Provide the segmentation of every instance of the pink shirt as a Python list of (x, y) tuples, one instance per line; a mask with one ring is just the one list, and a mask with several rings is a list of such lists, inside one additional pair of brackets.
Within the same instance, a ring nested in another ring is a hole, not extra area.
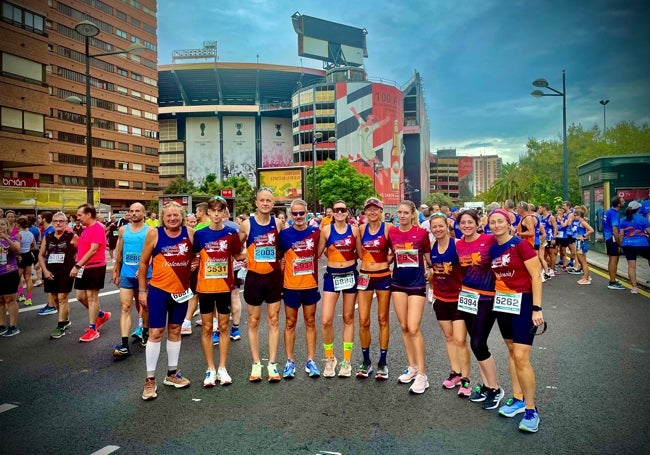
[(92, 243), (95, 243), (99, 244), (99, 248), (95, 253), (83, 266), (89, 268), (104, 266), (106, 265), (105, 255), (107, 242), (103, 225), (96, 221), (94, 224), (86, 227), (79, 238), (78, 245), (78, 253), (77, 257), (80, 261), (90, 249)]

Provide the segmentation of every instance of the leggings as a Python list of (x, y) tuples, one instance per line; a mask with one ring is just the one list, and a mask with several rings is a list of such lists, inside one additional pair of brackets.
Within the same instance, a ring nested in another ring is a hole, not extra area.
[(482, 295), (478, 305), (478, 313), (475, 315), (463, 312), (465, 322), (470, 338), (470, 344), (472, 352), (478, 361), (483, 361), (489, 359), (491, 355), (487, 343), (488, 338), (495, 321), (496, 317), (492, 310), (493, 306), (493, 297), (484, 298)]

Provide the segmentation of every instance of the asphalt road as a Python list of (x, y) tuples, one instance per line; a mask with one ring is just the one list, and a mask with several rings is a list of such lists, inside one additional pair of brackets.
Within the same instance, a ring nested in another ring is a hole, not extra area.
[[(144, 348), (133, 344), (131, 357), (123, 362), (113, 362), (112, 349), (119, 341), (119, 301), (113, 285), (107, 285), (101, 307), (114, 313), (97, 340), (88, 344), (77, 342), (88, 316), (79, 303), (72, 303), (70, 334), (56, 341), (48, 338), (56, 323), (56, 315), (39, 316), (35, 313), (43, 299), (42, 287), (35, 290), (34, 307), (22, 311), (19, 318), (20, 336), (0, 339), (0, 453), (88, 454), (129, 453), (317, 454), (414, 453), (649, 453), (650, 394), (647, 378), (650, 348), (648, 332), (648, 297), (606, 289), (606, 279), (594, 274), (591, 287), (574, 284), (578, 277), (564, 274), (544, 285), (544, 313), (550, 327), (547, 333), (536, 338), (532, 358), (537, 377), (537, 400), (541, 417), (540, 432), (528, 435), (516, 430), (520, 416), (510, 420), (457, 397), (456, 391), (443, 390), (440, 383), (449, 374), (442, 335), (429, 306), (422, 321), (427, 347), (427, 367), (431, 388), (423, 395), (409, 395), (408, 387), (395, 381), (406, 361), (396, 316), (391, 313), (390, 381), (380, 382), (373, 379), (309, 378), (302, 372), (305, 356), (303, 327), (298, 327), (296, 354), (299, 370), (295, 379), (274, 384), (247, 382), (251, 362), (246, 336), (244, 304), (242, 341), (232, 343), (228, 369), (234, 381), (230, 387), (202, 388), (205, 367), (197, 330), (183, 341), (179, 366), (192, 382), (191, 388), (178, 390), (161, 385), (167, 360), (163, 343), (158, 372), (158, 399), (146, 403), (140, 398), (145, 374)], [(505, 348), (496, 325), (489, 340), (507, 396), (511, 393)], [(335, 353), (342, 357), (341, 318), (337, 318)], [(376, 323), (373, 324), (372, 358), (377, 359)], [(267, 356), (265, 324), (261, 336), (262, 357)], [(352, 363), (360, 362), (361, 356), (357, 342)], [(284, 348), (281, 342), (278, 363), (285, 364)], [(478, 378), (477, 366), (473, 360), (473, 378)], [(319, 367), (323, 367), (319, 337)]]

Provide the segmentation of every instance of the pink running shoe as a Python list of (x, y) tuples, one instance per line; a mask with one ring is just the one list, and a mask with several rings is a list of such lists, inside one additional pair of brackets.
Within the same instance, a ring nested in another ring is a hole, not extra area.
[(447, 389), (452, 389), (459, 385), (461, 381), (461, 374), (453, 371), (451, 371), (449, 377), (445, 380), (443, 381), (442, 386)]
[(99, 331), (102, 326), (111, 318), (111, 312), (105, 311), (103, 317), (98, 317), (96, 321), (96, 330)]
[(87, 327), (82, 335), (79, 339), (80, 342), (89, 342), (99, 338), (100, 335), (98, 331), (93, 329), (89, 327)]
[(461, 378), (460, 381), (460, 386), (458, 392), (458, 396), (461, 398), (467, 398), (471, 395), (470, 380), (467, 378)]

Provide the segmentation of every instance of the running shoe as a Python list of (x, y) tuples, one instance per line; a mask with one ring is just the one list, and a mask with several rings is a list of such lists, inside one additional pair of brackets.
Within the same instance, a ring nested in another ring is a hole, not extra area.
[(117, 345), (114, 349), (113, 354), (115, 360), (121, 360), (125, 359), (131, 355), (131, 354), (127, 347), (125, 347), (121, 345)]
[(581, 279), (576, 282), (580, 285), (590, 285), (592, 284), (592, 280), (591, 279), (585, 280), (586, 279)]
[(82, 335), (80, 336), (79, 341), (82, 342), (90, 342), (98, 338), (99, 338), (100, 335), (98, 331), (89, 327), (87, 327)]
[(569, 268), (568, 271), (569, 274), (573, 274), (576, 275), (581, 274), (583, 273), (582, 269)]
[(132, 331), (131, 337), (136, 338), (141, 340), (143, 336), (143, 329), (141, 326), (137, 326), (133, 332)]
[(378, 380), (388, 380), (389, 376), (389, 369), (387, 365), (383, 363), (379, 363), (375, 375), (375, 379)]
[(341, 366), (338, 375), (338, 377), (350, 377), (352, 373), (352, 367), (350, 362), (345, 360), (341, 361)]
[(25, 306), (31, 306), (32, 304), (33, 303), (31, 298), (26, 298), (24, 302)]
[(191, 321), (185, 321), (182, 323), (181, 330), (181, 336), (187, 336), (192, 334), (192, 330)]
[(206, 388), (210, 388), (215, 386), (216, 384), (217, 379), (217, 375), (216, 371), (211, 369), (207, 369), (205, 373), (205, 377), (203, 382), (203, 386)]
[(549, 269), (548, 275), (552, 278), (555, 277), (555, 273), (554, 269)]
[(518, 414), (525, 413), (525, 402), (516, 398), (512, 397), (507, 400), (506, 404), (500, 407), (498, 411), (499, 414), (506, 417), (513, 417)]
[(485, 399), (482, 404), (482, 408), (486, 410), (491, 410), (497, 408), (504, 395), (504, 392), (502, 388), (496, 389), (492, 389), (488, 388), (487, 394)]
[(0, 336), (4, 335), (7, 332), (8, 328), (8, 327), (3, 325), (1, 326), (0, 327)]
[(217, 373), (217, 377), (221, 386), (227, 386), (232, 384), (232, 379), (228, 373), (225, 367), (220, 367), (222, 368), (219, 368)]
[(58, 313), (58, 310), (54, 307), (50, 306), (46, 304), (36, 313), (41, 316), (45, 315), (54, 314)]
[(421, 374), (417, 374), (412, 384), (409, 389), (409, 392), (416, 394), (421, 394), (425, 392), (428, 387), (429, 389), (429, 384), (427, 376)]
[(238, 326), (237, 328), (233, 326), (233, 327), (230, 328), (230, 339), (234, 341), (237, 341), (241, 340), (241, 336)]
[(338, 363), (336, 358), (335, 357), (325, 358), (325, 367), (323, 373), (323, 377), (330, 378), (330, 377), (334, 377), (336, 374), (335, 369)]
[(451, 371), (449, 377), (445, 380), (442, 383), (443, 388), (450, 389), (452, 389), (459, 385), (461, 381), (461, 374), (453, 371)]
[(525, 414), (519, 425), (519, 429), (523, 431), (537, 433), (540, 419), (537, 409), (525, 409)]
[(262, 367), (261, 363), (257, 362), (259, 363), (253, 363), (252, 366), (251, 372), (249, 377), (249, 381), (254, 382), (258, 382), (262, 380)]
[(295, 377), (295, 363), (292, 361), (288, 359), (283, 370), (283, 377), (286, 378), (291, 378)]
[(318, 377), (322, 374), (321, 373), (316, 364), (312, 359), (309, 359), (306, 364), (305, 367), (305, 371), (309, 376), (310, 377)]
[(104, 311), (103, 313), (104, 313), (102, 317), (98, 317), (96, 321), (96, 330), (99, 331), (102, 326), (109, 320), (110, 320), (112, 314), (108, 311)]
[(21, 332), (18, 328), (14, 326), (12, 327), (10, 326), (2, 336), (5, 337), (12, 337), (21, 333)]
[(626, 288), (619, 282), (617, 281), (613, 283), (610, 282), (607, 287), (610, 289), (617, 290), (623, 290)]
[(417, 368), (409, 366), (410, 367), (408, 367), (402, 371), (402, 373), (398, 378), (398, 382), (404, 384), (409, 383), (413, 381), (417, 375)]
[(467, 378), (461, 378), (460, 386), (458, 392), (458, 396), (462, 398), (469, 398), (472, 392), (470, 388), (470, 380)]
[(358, 366), (358, 369), (356, 375), (357, 378), (367, 378), (373, 371), (374, 370), (371, 363), (368, 363), (364, 362)]
[(562, 268), (562, 272), (567, 273), (568, 273), (568, 267), (564, 266)]
[(163, 384), (177, 388), (185, 388), (190, 386), (190, 381), (182, 375), (181, 370), (175, 370), (177, 371), (173, 374), (165, 377)]
[(219, 331), (215, 331), (212, 335), (212, 343), (214, 346), (219, 345), (220, 339), (220, 333)]
[(278, 371), (276, 362), (271, 363), (269, 362), (267, 366), (268, 380), (268, 382), (278, 382), (282, 379)]
[(69, 328), (72, 325), (70, 320), (68, 320), (70, 319), (66, 320), (63, 326), (63, 328), (64, 330)]
[(24, 302), (26, 299), (23, 293), (19, 293), (18, 300), (17, 298), (18, 302)]
[(142, 399), (146, 401), (152, 400), (157, 397), (157, 387), (156, 382), (154, 378), (147, 378), (145, 383), (144, 388), (142, 395)]
[(567, 267), (572, 268), (574, 267), (574, 260), (572, 259), (570, 259), (567, 265)]
[(635, 286), (631, 288), (631, 293), (634, 294), (638, 294), (638, 288)]
[(485, 400), (487, 394), (488, 388), (481, 384), (479, 384), (474, 387), (471, 394), (470, 395), (469, 400), (473, 402), (481, 402)]
[(51, 334), (50, 337), (52, 339), (58, 339), (64, 336), (66, 333), (64, 328), (60, 327), (57, 326)]

